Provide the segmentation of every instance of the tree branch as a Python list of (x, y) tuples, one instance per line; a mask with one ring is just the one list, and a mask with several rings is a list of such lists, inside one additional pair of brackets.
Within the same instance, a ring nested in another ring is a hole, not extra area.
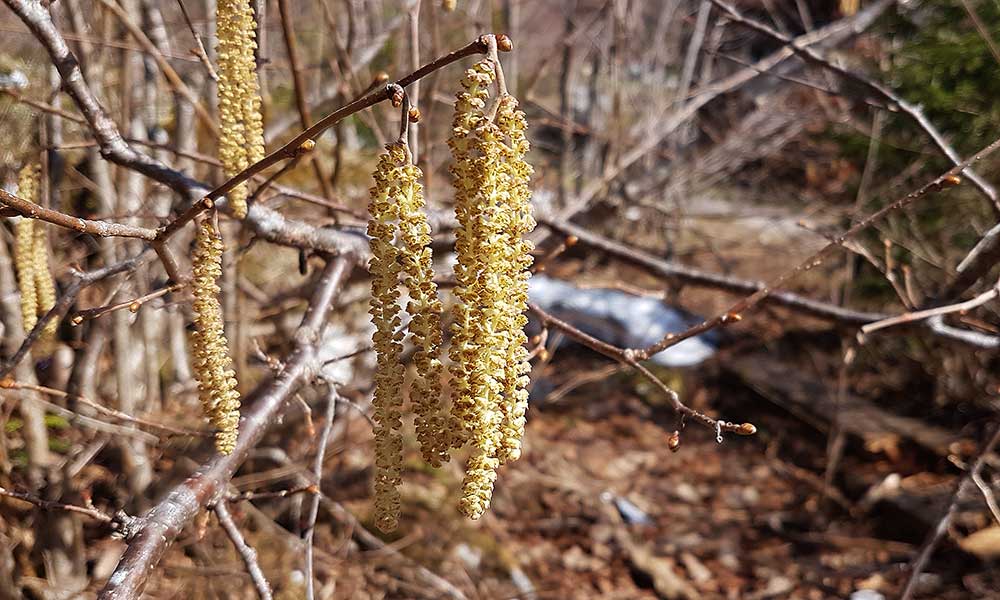
[(241, 417), (239, 434), (234, 451), (228, 455), (214, 455), (183, 482), (175, 487), (139, 521), (116, 568), (97, 598), (104, 600), (139, 599), (151, 574), (174, 540), (202, 509), (220, 500), (225, 493), (227, 484), (235, 472), (284, 411), (288, 401), (302, 384), (313, 377), (323, 362), (316, 346), (334, 298), (349, 272), (350, 261), (342, 257), (329, 260), (320, 279), (303, 320), (296, 333), (294, 347), (282, 370), (272, 379), (262, 384), (246, 398), (247, 408)]

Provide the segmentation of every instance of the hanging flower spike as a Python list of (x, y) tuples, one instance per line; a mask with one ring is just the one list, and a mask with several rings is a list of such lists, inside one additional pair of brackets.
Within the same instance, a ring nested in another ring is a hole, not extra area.
[(441, 376), (443, 369), (439, 356), (442, 342), (441, 321), (442, 308), (433, 275), (430, 229), (424, 209), (423, 189), (419, 181), (422, 176), (421, 170), (412, 164), (403, 144), (398, 142), (387, 146), (387, 153), (397, 165), (393, 172), (399, 224), (400, 261), (410, 299), (405, 309), (412, 316), (408, 328), (411, 341), (416, 349), (413, 359), (416, 374), (411, 386), (410, 397), (414, 407), (416, 433), (423, 459), (436, 468), (450, 459), (450, 418), (444, 413), (441, 398)]
[(483, 60), (467, 73), (463, 84), (467, 91), (458, 96), (451, 146), (455, 160), (456, 214), (458, 220), (456, 280), (458, 284), (452, 352), (455, 395), (453, 399), (453, 416), (462, 423), (473, 452), (467, 464), (460, 509), (471, 518), (479, 518), (489, 506), (500, 458), (510, 459), (513, 453), (505, 445), (506, 422), (523, 427), (523, 408), (517, 415), (518, 395), (513, 395), (509, 406), (504, 393), (515, 390), (518, 377), (508, 386), (508, 374), (520, 369), (524, 356), (518, 348), (523, 344), (523, 317), (518, 300), (518, 289), (513, 280), (521, 277), (522, 264), (511, 260), (522, 253), (520, 235), (523, 217), (511, 209), (510, 153), (506, 145), (504, 131), (485, 114), (485, 88), (495, 77), (493, 60)]
[(528, 375), (531, 369), (528, 359), (527, 338), (523, 327), (528, 323), (525, 314), (527, 306), (529, 269), (533, 261), (530, 252), (534, 249), (531, 241), (524, 238), (535, 226), (531, 208), (529, 182), (534, 169), (524, 160), (530, 146), (525, 135), (527, 125), (523, 111), (517, 110), (517, 100), (510, 95), (500, 99), (496, 120), (500, 132), (508, 139), (501, 149), (504, 156), (501, 165), (501, 186), (507, 193), (501, 202), (510, 215), (509, 227), (505, 231), (507, 238), (505, 245), (507, 255), (504, 261), (503, 285), (508, 291), (506, 323), (510, 332), (504, 376), (504, 398), (501, 410), (503, 417), (500, 434), (501, 440), (497, 455), (501, 463), (516, 461), (520, 456), (525, 423), (525, 415), (528, 405)]
[[(54, 307), (56, 298), (56, 290), (48, 259), (48, 240), (47, 229), (41, 222), (34, 225), (33, 257), (33, 273), (35, 281), (37, 316), (41, 317)], [(51, 350), (51, 344), (54, 339), (58, 324), (58, 319), (52, 319), (47, 323), (39, 340), (41, 350), (46, 353)]]
[(401, 267), (399, 260), (400, 254), (394, 243), (397, 231), (399, 183), (396, 178), (397, 160), (393, 159), (391, 150), (380, 156), (373, 176), (375, 184), (370, 191), (368, 234), (370, 238), (371, 259), (368, 266), (372, 277), (370, 312), (375, 329), (373, 343), (377, 358), (373, 403), (375, 427), (375, 461), (374, 478), (375, 524), (383, 532), (394, 531), (398, 525), (400, 509), (400, 496), (398, 488), (402, 480), (402, 440), (401, 431), (402, 387), (404, 372), (400, 362), (403, 334), (398, 331), (401, 324), (399, 313), (397, 282)]
[(198, 225), (192, 264), (193, 277), (192, 281), (194, 322), (195, 328), (190, 337), (194, 371), (198, 381), (199, 395), (204, 413), (216, 429), (215, 446), (221, 454), (228, 455), (233, 451), (238, 434), (240, 398), (225, 335), (222, 309), (218, 299), (220, 289), (217, 282), (222, 273), (222, 257), (224, 246), (220, 236), (210, 219), (205, 219)]
[[(19, 217), (15, 224), (15, 266), (19, 287), (22, 322), (25, 334), (31, 331), (37, 322), (38, 304), (35, 269), (36, 265), (35, 249), (34, 220), (24, 217)], [(22, 198), (37, 203), (39, 182), (39, 173), (36, 165), (27, 165), (20, 170), (18, 180), (18, 193)]]
[(483, 175), (473, 154), (475, 139), (473, 132), (484, 120), (489, 85), (494, 81), (495, 75), (491, 60), (482, 60), (466, 71), (461, 81), (463, 89), (456, 96), (451, 136), (448, 141), (454, 161), (450, 168), (455, 190), (455, 209), (457, 222), (455, 247), (457, 259), (454, 269), (456, 285), (453, 291), (456, 299), (452, 309), (453, 322), (451, 329), (453, 335), (449, 351), (452, 380), (452, 448), (462, 447), (470, 437), (479, 412), (472, 374), (479, 358), (478, 351), (481, 340), (476, 337), (474, 314), (482, 304), (475, 286), (476, 277), (481, 267), (477, 198)]
[[(226, 177), (232, 177), (264, 157), (264, 144), (260, 94), (254, 55), (256, 48), (256, 22), (249, 2), (245, 0), (218, 0), (216, 14), (218, 45), (218, 99), (221, 127), (219, 151)], [(229, 192), (228, 198), (238, 219), (246, 217), (248, 189), (246, 183), (242, 183)]]

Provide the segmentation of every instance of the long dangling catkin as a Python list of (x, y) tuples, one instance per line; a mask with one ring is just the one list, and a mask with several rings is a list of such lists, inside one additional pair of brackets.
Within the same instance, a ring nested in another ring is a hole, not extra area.
[(495, 76), (493, 62), (485, 59), (466, 72), (463, 82), (464, 91), (458, 94), (452, 136), (449, 142), (455, 161), (452, 169), (456, 191), (456, 214), (459, 225), (456, 235), (456, 303), (451, 352), (454, 396), (451, 414), (464, 425), (463, 431), (473, 450), (467, 464), (460, 510), (470, 518), (479, 518), (490, 505), (498, 465), (519, 457), (527, 397), (526, 390), (527, 352), (524, 346), (525, 309), (527, 300), (527, 267), (531, 265), (530, 243), (521, 237), (533, 228), (527, 184), (532, 169), (523, 161), (528, 148), (523, 133), (525, 124), (513, 98), (502, 96), (494, 119), (485, 114), (486, 88)]
[[(15, 223), (15, 265), (19, 287), (22, 322), (25, 333), (31, 332), (37, 322), (38, 308), (38, 298), (36, 284), (36, 265), (34, 220), (21, 216)], [(39, 182), (39, 173), (36, 165), (27, 165), (20, 170), (18, 180), (18, 195), (32, 202), (37, 202)]]
[[(37, 315), (41, 317), (54, 307), (56, 298), (56, 289), (48, 258), (48, 249), (49, 245), (47, 231), (44, 223), (36, 223), (34, 229), (34, 240), (33, 247), (34, 265), (33, 270), (37, 299)], [(40, 348), (44, 349), (49, 348), (55, 335), (59, 322), (55, 319), (51, 319), (46, 325), (40, 339)]]
[(433, 275), (430, 229), (424, 209), (423, 187), (419, 182), (422, 171), (412, 163), (402, 143), (395, 143), (387, 146), (387, 152), (398, 166), (394, 169), (395, 183), (393, 188), (398, 215), (400, 261), (410, 299), (405, 309), (412, 316), (408, 328), (410, 340), (416, 349), (413, 358), (416, 374), (411, 385), (410, 396), (414, 408), (416, 435), (425, 461), (436, 468), (450, 459), (450, 417), (444, 413), (441, 398), (441, 376), (443, 367), (439, 357), (442, 340), (441, 323), (442, 308)]
[(507, 253), (502, 276), (507, 291), (506, 318), (510, 331), (504, 377), (504, 397), (501, 409), (503, 420), (501, 427), (501, 440), (497, 455), (501, 463), (516, 461), (520, 456), (528, 399), (528, 374), (531, 369), (528, 359), (527, 340), (524, 330), (527, 320), (525, 313), (527, 306), (529, 269), (533, 260), (530, 253), (533, 248), (532, 242), (523, 237), (536, 226), (531, 212), (529, 181), (534, 169), (524, 160), (530, 146), (525, 135), (527, 125), (523, 111), (517, 110), (517, 100), (510, 95), (500, 99), (496, 120), (500, 131), (506, 138), (506, 143), (502, 144), (501, 180), (506, 194), (502, 202), (510, 217), (509, 226), (505, 228), (506, 239), (505, 248)]
[(373, 343), (377, 358), (377, 368), (374, 380), (373, 412), (375, 445), (374, 490), (375, 508), (375, 524), (383, 533), (397, 528), (400, 509), (399, 486), (402, 480), (403, 451), (401, 429), (402, 389), (404, 370), (400, 361), (403, 333), (398, 330), (401, 324), (397, 284), (401, 268), (400, 253), (394, 244), (397, 232), (396, 221), (399, 217), (397, 167), (391, 151), (380, 155), (374, 175), (374, 185), (370, 191), (368, 234), (370, 238), (371, 259), (368, 266), (372, 277), (370, 312), (375, 329)]
[(229, 454), (233, 451), (238, 434), (240, 398), (225, 335), (222, 309), (218, 299), (220, 289), (217, 282), (222, 273), (222, 257), (224, 246), (221, 237), (209, 219), (205, 219), (198, 225), (192, 264), (192, 284), (194, 321), (195, 329), (190, 335), (194, 370), (198, 381), (199, 395), (204, 413), (216, 429), (215, 444), (220, 454)]
[[(218, 0), (216, 12), (218, 43), (218, 98), (221, 129), (219, 145), (219, 152), (226, 177), (232, 177), (264, 157), (264, 144), (260, 94), (254, 54), (256, 47), (256, 23), (250, 4), (247, 0)], [(237, 217), (246, 217), (248, 189), (244, 183), (235, 187), (227, 196)]]
[(491, 62), (483, 60), (464, 72), (461, 84), (464, 89), (457, 94), (451, 136), (448, 141), (454, 161), (450, 168), (455, 189), (455, 209), (458, 226), (455, 232), (457, 261), (454, 268), (456, 284), (453, 292), (457, 300), (452, 307), (453, 322), (451, 326), (452, 338), (449, 350), (452, 394), (452, 416), (454, 420), (452, 446), (456, 448), (465, 444), (471, 436), (475, 421), (482, 416), (472, 378), (473, 367), (477, 364), (480, 340), (475, 337), (473, 313), (481, 304), (473, 284), (480, 267), (476, 198), (482, 174), (477, 168), (473, 154), (475, 139), (473, 132), (484, 119), (489, 86), (495, 77)]

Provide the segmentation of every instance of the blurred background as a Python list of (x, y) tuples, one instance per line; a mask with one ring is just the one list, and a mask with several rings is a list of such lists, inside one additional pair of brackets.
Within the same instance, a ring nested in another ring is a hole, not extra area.
[[(997, 428), (1000, 315), (992, 298), (927, 325), (920, 321), (859, 336), (860, 325), (909, 311), (974, 298), (996, 288), (995, 259), (961, 286), (966, 256), (997, 223), (996, 158), (987, 155), (956, 185), (937, 185), (841, 242), (836, 236), (935, 179), (1000, 137), (1000, 4), (992, 0), (737, 0), (457, 0), (451, 12), (438, 0), (259, 0), (258, 56), (269, 151), (354, 97), (492, 31), (508, 33), (515, 49), (501, 56), (509, 87), (528, 116), (538, 245), (531, 297), (544, 310), (609, 343), (638, 349), (729, 311), (741, 299), (810, 259), (771, 299), (645, 363), (691, 407), (717, 418), (756, 425), (754, 437), (724, 436), (679, 418), (662, 392), (629, 369), (534, 323), (531, 405), (522, 459), (500, 471), (492, 509), (477, 523), (457, 513), (462, 460), (435, 471), (408, 454), (400, 531), (385, 537), (372, 528), (368, 280), (360, 268), (340, 295), (325, 343), (344, 358), (323, 369), (342, 393), (318, 488), (323, 495), (314, 534), (317, 598), (875, 599), (900, 597), (923, 548), (928, 556), (906, 593), (915, 598), (1000, 598), (1000, 511), (996, 507), (1000, 457), (982, 449)], [(56, 0), (48, 7), (93, 89), (130, 143), (204, 182), (223, 182), (206, 123), (215, 118), (213, 0)], [(64, 398), (0, 389), (0, 487), (31, 490), (48, 499), (140, 514), (202, 462), (198, 437), (152, 431)], [(9, 185), (22, 163), (44, 156), (48, 174), (47, 204), (75, 215), (157, 226), (177, 200), (166, 187), (104, 162), (39, 42), (6, 6), (0, 10), (0, 181)], [(168, 293), (130, 311), (61, 327), (57, 347), (14, 375), (158, 423), (202, 429), (185, 348), (183, 299)], [(232, 511), (278, 598), (304, 598), (302, 546), (307, 479), (326, 396), (321, 386), (308, 386), (231, 482)], [(257, 239), (228, 219), (223, 300), (242, 390), (249, 391), (284, 357), (316, 276), (310, 256)], [(123, 545), (92, 519), (0, 498), (0, 598), (90, 598), (111, 574)], [(259, 199), (286, 216), (358, 234), (364, 231), (373, 160), (398, 130), (398, 111), (383, 103), (344, 121), (320, 139), (317, 149)], [(206, 517), (173, 544), (146, 592), (150, 598), (239, 598), (255, 593), (242, 563), (218, 525)], [(432, 74), (411, 91), (423, 116), (416, 133), (443, 288), (447, 288), (452, 235), (448, 139), (454, 94), (471, 58)], [(99, 268), (135, 250), (134, 241), (94, 238), (52, 227), (54, 273), (64, 289), (72, 268)], [(153, 268), (85, 290), (74, 311), (135, 297), (164, 286), (166, 274)], [(20, 344), (10, 256), (13, 238), (7, 222), (0, 231), (5, 360)]]

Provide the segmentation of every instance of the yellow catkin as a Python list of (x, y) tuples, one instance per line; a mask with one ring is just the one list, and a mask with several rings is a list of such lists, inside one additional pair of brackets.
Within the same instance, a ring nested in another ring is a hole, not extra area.
[[(45, 224), (40, 222), (35, 224), (33, 249), (34, 263), (33, 272), (35, 280), (37, 303), (37, 313), (40, 318), (55, 306), (56, 290), (48, 259), (48, 249), (49, 245), (47, 231)], [(40, 339), (41, 348), (45, 349), (50, 346), (54, 338), (58, 324), (57, 319), (52, 319), (47, 323)]]
[(500, 98), (494, 118), (486, 114), (487, 87), (494, 78), (493, 63), (485, 59), (466, 72), (457, 101), (450, 144), (454, 160), (452, 170), (456, 192), (456, 298), (451, 350), (453, 383), (452, 416), (462, 425), (460, 442), (468, 441), (473, 449), (467, 465), (460, 510), (470, 518), (479, 518), (490, 505), (498, 465), (519, 457), (527, 398), (526, 388), (527, 356), (524, 332), (530, 243), (522, 236), (533, 228), (527, 183), (532, 170), (523, 159), (528, 147), (524, 134), (525, 122), (512, 97)]
[(192, 281), (194, 329), (190, 336), (194, 371), (198, 381), (199, 395), (204, 413), (216, 429), (215, 444), (218, 451), (223, 454), (229, 454), (233, 451), (238, 434), (240, 398), (224, 331), (223, 313), (218, 298), (220, 290), (217, 281), (222, 273), (222, 256), (224, 248), (221, 236), (208, 218), (198, 225), (192, 264)]
[(505, 319), (510, 331), (504, 375), (504, 399), (500, 409), (503, 414), (500, 444), (497, 455), (501, 463), (512, 462), (520, 457), (528, 399), (527, 385), (530, 368), (524, 327), (527, 323), (525, 312), (527, 307), (529, 268), (532, 263), (532, 242), (523, 237), (536, 226), (531, 212), (529, 181), (534, 169), (524, 160), (530, 146), (524, 133), (527, 125), (523, 111), (517, 110), (517, 100), (510, 95), (501, 99), (496, 119), (500, 132), (506, 139), (500, 147), (503, 158), (500, 171), (501, 186), (504, 191), (501, 203), (507, 210), (510, 220), (504, 232), (507, 237), (505, 245), (506, 255), (502, 272), (502, 285), (508, 290)]
[(401, 360), (403, 333), (399, 331), (401, 325), (398, 284), (401, 254), (394, 243), (398, 229), (396, 223), (399, 216), (398, 193), (398, 161), (394, 159), (390, 150), (379, 157), (370, 194), (368, 234), (370, 238), (371, 257), (369, 265), (372, 280), (371, 289), (370, 314), (374, 325), (373, 344), (377, 358), (377, 367), (374, 379), (373, 411), (375, 447), (374, 485), (375, 524), (383, 533), (397, 528), (400, 510), (399, 486), (402, 480), (403, 447), (401, 431), (403, 368)]
[[(22, 322), (25, 333), (30, 332), (37, 322), (38, 304), (35, 269), (36, 265), (34, 220), (20, 216), (15, 223), (15, 265), (19, 287)], [(37, 166), (29, 165), (20, 170), (18, 180), (18, 196), (36, 203), (38, 198), (39, 176)]]
[(416, 434), (424, 459), (435, 468), (448, 461), (450, 448), (449, 417), (443, 410), (441, 394), (441, 378), (443, 367), (439, 357), (442, 342), (441, 321), (442, 308), (433, 276), (430, 228), (424, 210), (423, 188), (419, 181), (422, 175), (421, 170), (411, 163), (409, 154), (401, 143), (387, 146), (387, 153), (394, 162), (392, 190), (398, 214), (398, 234), (399, 260), (409, 294), (406, 310), (411, 316), (408, 329), (415, 352), (413, 358), (415, 376), (411, 385), (410, 396), (414, 408)]
[(471, 375), (471, 368), (476, 361), (479, 344), (475, 337), (473, 311), (481, 304), (473, 286), (477, 270), (478, 230), (476, 226), (475, 196), (480, 180), (473, 155), (475, 139), (473, 132), (484, 119), (489, 86), (495, 77), (491, 61), (480, 61), (464, 73), (461, 83), (463, 89), (456, 95), (455, 110), (452, 125), (452, 134), (448, 141), (454, 161), (450, 168), (455, 189), (455, 209), (458, 226), (455, 233), (457, 261), (454, 268), (456, 285), (453, 291), (456, 299), (452, 309), (452, 337), (449, 354), (451, 360), (453, 433), (452, 446), (459, 447), (467, 442), (479, 411)]
[[(256, 24), (250, 3), (245, 0), (218, 0), (216, 14), (218, 45), (218, 99), (221, 128), (219, 146), (219, 154), (227, 177), (233, 176), (265, 157), (260, 93), (254, 54), (256, 47)], [(244, 183), (235, 187), (227, 196), (237, 217), (242, 218), (246, 216), (248, 189)]]

